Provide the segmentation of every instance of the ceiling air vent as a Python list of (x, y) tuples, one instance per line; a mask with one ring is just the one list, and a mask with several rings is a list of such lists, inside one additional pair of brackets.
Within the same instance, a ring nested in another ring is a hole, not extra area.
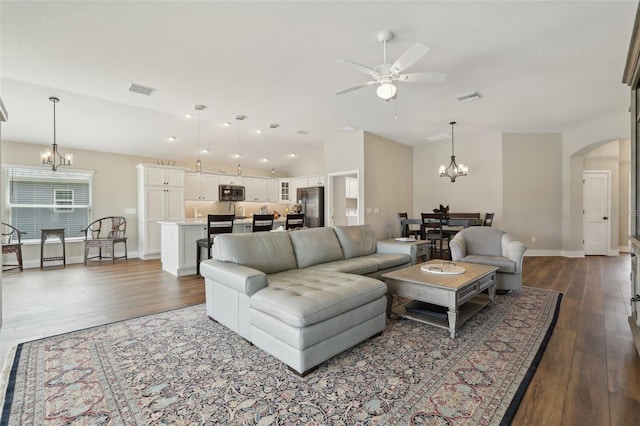
[(149, 96), (154, 93), (156, 89), (148, 87), (134, 83), (131, 83), (129, 89), (130, 92), (136, 93), (144, 95)]
[(453, 97), (456, 99), (460, 102), (468, 102), (481, 99), (483, 97), (481, 93), (477, 91), (473, 92), (459, 95)]

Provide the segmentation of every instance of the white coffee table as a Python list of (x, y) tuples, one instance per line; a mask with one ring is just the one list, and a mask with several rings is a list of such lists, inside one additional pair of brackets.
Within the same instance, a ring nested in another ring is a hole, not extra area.
[[(455, 338), (456, 332), (462, 324), (495, 299), (495, 272), (498, 268), (493, 266), (456, 262), (454, 264), (465, 269), (465, 273), (449, 275), (422, 271), (422, 266), (437, 263), (442, 263), (442, 260), (433, 260), (428, 262), (382, 274), (387, 284), (389, 301), (387, 313), (391, 312), (392, 296), (408, 298), (412, 300), (393, 309), (394, 313), (404, 317), (450, 330), (451, 338)], [(481, 294), (484, 290), (488, 290), (488, 295)]]

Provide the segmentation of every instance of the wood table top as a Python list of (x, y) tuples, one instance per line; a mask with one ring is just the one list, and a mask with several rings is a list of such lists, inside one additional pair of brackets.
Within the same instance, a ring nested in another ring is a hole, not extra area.
[[(381, 275), (384, 278), (423, 284), (450, 289), (457, 289), (463, 287), (469, 283), (498, 269), (497, 267), (493, 266), (460, 262), (452, 262), (435, 259), (427, 262), (414, 265), (410, 267), (395, 270)], [(442, 263), (449, 262), (466, 269), (463, 274), (452, 275), (438, 274), (428, 272), (421, 269), (423, 265)]]

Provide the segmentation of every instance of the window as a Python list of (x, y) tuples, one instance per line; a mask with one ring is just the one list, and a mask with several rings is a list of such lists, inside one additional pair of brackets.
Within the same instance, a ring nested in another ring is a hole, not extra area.
[(92, 184), (93, 172), (67, 169), (54, 172), (50, 169), (38, 167), (18, 166), (4, 166), (5, 178), (5, 221), (17, 228), (27, 233), (23, 241), (40, 239), (41, 228), (65, 228), (65, 235), (67, 239), (83, 237), (82, 229), (87, 227), (90, 222), (92, 198)]

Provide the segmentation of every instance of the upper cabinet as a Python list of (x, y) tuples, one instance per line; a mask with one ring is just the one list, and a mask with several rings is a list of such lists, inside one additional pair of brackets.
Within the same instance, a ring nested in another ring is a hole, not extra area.
[(187, 172), (185, 175), (185, 199), (191, 201), (218, 201), (218, 191), (219, 179), (218, 175), (205, 173)]
[(355, 178), (346, 177), (345, 180), (345, 193), (346, 193), (345, 197), (348, 198), (352, 198), (357, 199), (358, 197), (358, 180), (359, 179)]
[(278, 179), (267, 179), (267, 197), (266, 201), (273, 203), (280, 203), (280, 184)]
[(293, 201), (291, 195), (291, 179), (279, 179), (279, 203), (289, 203)]
[(222, 185), (236, 185), (240, 186), (244, 185), (244, 180), (242, 176), (232, 175), (219, 175), (219, 184)]
[(317, 176), (309, 176), (308, 179), (308, 186), (310, 187), (321, 186), (325, 186), (325, 176), (323, 175), (319, 175)]
[(245, 195), (245, 201), (255, 201), (262, 202), (267, 200), (267, 179), (263, 178), (244, 177)]
[(144, 185), (151, 186), (169, 186), (180, 187), (184, 186), (184, 177), (185, 173), (184, 169), (180, 169), (167, 167), (149, 165), (145, 165), (142, 169), (144, 174)]

